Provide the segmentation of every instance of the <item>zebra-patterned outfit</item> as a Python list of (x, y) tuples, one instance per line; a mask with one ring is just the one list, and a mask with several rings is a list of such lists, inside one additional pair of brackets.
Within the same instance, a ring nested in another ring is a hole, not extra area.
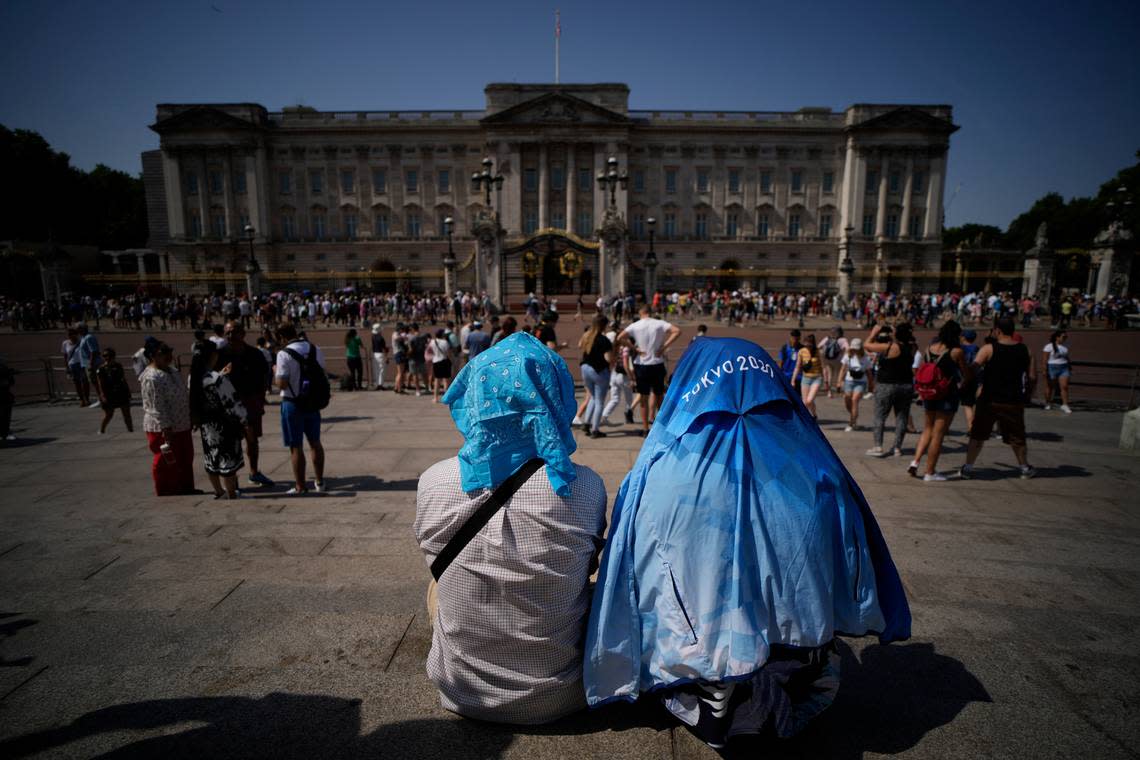
[(242, 451), (243, 429), (247, 421), (247, 412), (243, 404), (238, 400), (233, 386), (228, 377), (218, 372), (209, 372), (203, 378), (203, 409), (200, 429), (206, 472), (220, 475), (232, 475), (245, 466)]

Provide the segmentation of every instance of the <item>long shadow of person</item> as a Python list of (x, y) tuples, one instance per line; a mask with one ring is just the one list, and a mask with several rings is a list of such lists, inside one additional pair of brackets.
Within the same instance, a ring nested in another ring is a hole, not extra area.
[(764, 737), (740, 737), (732, 740), (722, 755), (727, 758), (747, 757), (784, 758), (802, 757), (859, 760), (867, 753), (896, 754), (914, 747), (929, 731), (951, 722), (970, 702), (992, 702), (983, 684), (958, 660), (935, 652), (934, 645), (930, 643), (871, 645), (863, 649), (859, 659), (845, 642), (840, 641), (839, 648), (842, 660), (840, 689), (834, 703), (796, 738), (782, 741)]

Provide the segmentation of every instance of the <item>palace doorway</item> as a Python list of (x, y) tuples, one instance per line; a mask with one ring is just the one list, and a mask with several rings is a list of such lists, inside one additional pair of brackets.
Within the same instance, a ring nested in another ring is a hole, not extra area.
[(576, 297), (596, 294), (600, 244), (560, 231), (542, 233), (504, 248), (501, 271), (504, 300), (511, 302), (520, 300), (530, 292), (546, 298), (565, 296)]

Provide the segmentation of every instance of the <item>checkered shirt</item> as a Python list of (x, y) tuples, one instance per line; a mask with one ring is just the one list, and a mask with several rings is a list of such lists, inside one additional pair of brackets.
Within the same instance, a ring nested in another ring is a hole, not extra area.
[[(578, 464), (569, 498), (556, 496), (543, 467), (530, 477), (457, 557), (438, 582), (438, 609), (427, 666), (428, 675), (439, 689), (443, 708), (473, 718), (506, 723), (533, 724), (548, 722), (585, 707), (582, 674), (584, 629), (590, 606), (589, 579), (604, 541), (606, 489), (599, 475)], [(414, 529), (428, 566), (469, 517), (490, 497), (490, 489), (468, 495), (462, 491), (457, 457), (434, 464), (420, 476)]]

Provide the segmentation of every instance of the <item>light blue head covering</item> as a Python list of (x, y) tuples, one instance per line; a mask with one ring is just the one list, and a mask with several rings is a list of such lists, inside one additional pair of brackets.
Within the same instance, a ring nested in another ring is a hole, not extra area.
[(479, 354), (465, 366), (443, 397), (459, 430), (466, 440), (458, 455), (462, 487), (466, 492), (494, 488), (529, 460), (538, 457), (544, 459), (551, 487), (560, 496), (570, 496), (570, 484), (577, 476), (569, 456), (577, 449), (571, 426), (576, 409), (572, 377), (563, 359), (530, 334), (516, 332)]

